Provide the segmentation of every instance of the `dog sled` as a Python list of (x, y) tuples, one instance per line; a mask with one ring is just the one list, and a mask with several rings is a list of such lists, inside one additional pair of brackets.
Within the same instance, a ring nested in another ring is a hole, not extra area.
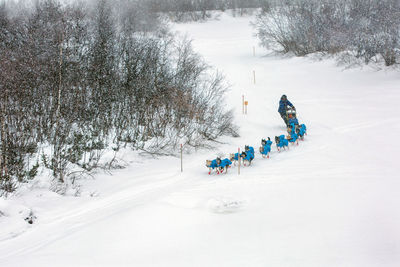
[[(300, 124), (297, 118), (297, 113), (296, 109), (292, 106), (286, 106), (286, 114), (280, 112), (281, 116), (285, 121), (287, 128), (287, 134), (283, 134), (275, 137), (272, 141), (271, 138), (261, 140), (261, 145), (259, 149), (260, 154), (264, 158), (269, 158), (272, 148), (273, 141), (275, 141), (276, 149), (279, 153), (283, 150), (289, 149), (289, 144), (295, 145), (299, 145), (299, 141), (304, 139), (305, 135), (307, 135), (307, 129), (305, 124)], [(243, 166), (251, 166), (252, 162), (255, 157), (255, 152), (253, 147), (246, 145), (244, 150), (240, 153), (233, 153), (229, 155), (229, 158), (222, 160), (218, 158), (214, 160), (207, 160), (206, 165), (209, 169), (209, 173), (210, 175), (214, 169), (217, 174), (226, 173), (233, 163), (234, 166), (236, 166), (238, 162), (243, 162)]]

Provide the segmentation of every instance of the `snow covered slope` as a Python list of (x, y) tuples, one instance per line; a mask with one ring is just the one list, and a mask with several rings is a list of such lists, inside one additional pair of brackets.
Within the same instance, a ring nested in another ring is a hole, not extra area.
[[(18, 201), (28, 200), (39, 219), (23, 233), (2, 227), (0, 231), (0, 266), (268, 266), (400, 266), (400, 186), (398, 166), (400, 123), (400, 73), (393, 71), (375, 71), (369, 68), (343, 71), (331, 60), (319, 61), (308, 59), (274, 56), (259, 48), (249, 23), (252, 18), (233, 18), (224, 14), (219, 21), (176, 25), (176, 29), (194, 39), (195, 50), (205, 57), (206, 61), (220, 70), (231, 84), (227, 105), (235, 109), (241, 137), (225, 139), (226, 144), (217, 146), (215, 151), (202, 151), (185, 157), (184, 172), (180, 174), (179, 159), (170, 158), (152, 159), (138, 158), (134, 153), (126, 156), (126, 161), (132, 163), (129, 168), (115, 172), (113, 176), (101, 175), (85, 186), (83, 197), (67, 199), (36, 190), (21, 196)], [(309, 131), (305, 141), (285, 152), (277, 153), (275, 147), (270, 159), (262, 159), (258, 153), (252, 167), (242, 169), (240, 177), (233, 168), (228, 175), (208, 176), (204, 160), (233, 152), (248, 143), (258, 149), (261, 139), (285, 133), (282, 120), (277, 112), (279, 97), (286, 93), (298, 110), (300, 120), (308, 126)], [(241, 115), (241, 103), (243, 93), (249, 102), (248, 116)], [(88, 189), (98, 192), (91, 198)], [(253, 83), (253, 70), (256, 74), (256, 84)], [(253, 46), (257, 53), (253, 57)]]

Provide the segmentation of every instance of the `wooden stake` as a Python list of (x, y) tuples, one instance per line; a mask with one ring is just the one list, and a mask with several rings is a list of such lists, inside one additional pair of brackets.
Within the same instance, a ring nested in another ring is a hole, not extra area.
[(253, 79), (255, 85), (256, 83), (256, 81), (255, 70), (253, 70)]
[(253, 56), (255, 56), (255, 46), (253, 46)]

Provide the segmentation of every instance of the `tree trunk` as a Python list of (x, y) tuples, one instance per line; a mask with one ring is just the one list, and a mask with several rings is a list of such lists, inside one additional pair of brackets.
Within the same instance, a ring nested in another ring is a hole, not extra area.
[(0, 159), (0, 177), (7, 177), (8, 174), (7, 169), (8, 162), (7, 161), (7, 146), (6, 141), (7, 143), (6, 136), (6, 128), (5, 124), (6, 114), (6, 110), (7, 96), (5, 96), (4, 101), (1, 108), (1, 141), (2, 145)]
[(63, 166), (62, 168), (61, 157), (61, 144), (60, 140), (58, 136), (60, 134), (59, 131), (61, 101), (62, 83), (62, 77), (63, 51), (62, 46), (64, 38), (64, 33), (62, 33), (62, 37), (60, 41), (60, 50), (59, 57), (60, 55), (59, 66), (59, 82), (57, 98), (56, 117), (55, 123), (55, 127), (54, 146), (55, 146), (54, 153), (53, 157), (54, 157), (56, 161), (54, 166), (53, 167), (54, 174), (57, 174), (57, 168), (59, 172), (59, 182), (64, 183)]

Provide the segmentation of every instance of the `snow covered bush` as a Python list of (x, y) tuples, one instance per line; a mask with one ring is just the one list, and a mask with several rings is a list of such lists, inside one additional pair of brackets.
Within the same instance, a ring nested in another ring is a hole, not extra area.
[(212, 71), (192, 49), (189, 41), (178, 41), (160, 20), (158, 15), (138, 1), (120, 0), (117, 6), (106, 0), (96, 1), (93, 7), (87, 7), (81, 2), (70, 5), (62, 5), (55, 0), (37, 1), (33, 10), (10, 13), (5, 5), (0, 6), (0, 114), (0, 192), (11, 192), (22, 182), (27, 182), (37, 174), (40, 168), (48, 170), (56, 183), (63, 184), (77, 176), (77, 172), (89, 172), (97, 168), (117, 166), (111, 162), (100, 163), (105, 152), (112, 151), (116, 154), (123, 147), (145, 150), (152, 153), (174, 154), (180, 142), (194, 146), (201, 146), (210, 141), (214, 141), (221, 135), (235, 135), (236, 131), (232, 123), (232, 114), (224, 109), (222, 104), (226, 87), (222, 77)]

